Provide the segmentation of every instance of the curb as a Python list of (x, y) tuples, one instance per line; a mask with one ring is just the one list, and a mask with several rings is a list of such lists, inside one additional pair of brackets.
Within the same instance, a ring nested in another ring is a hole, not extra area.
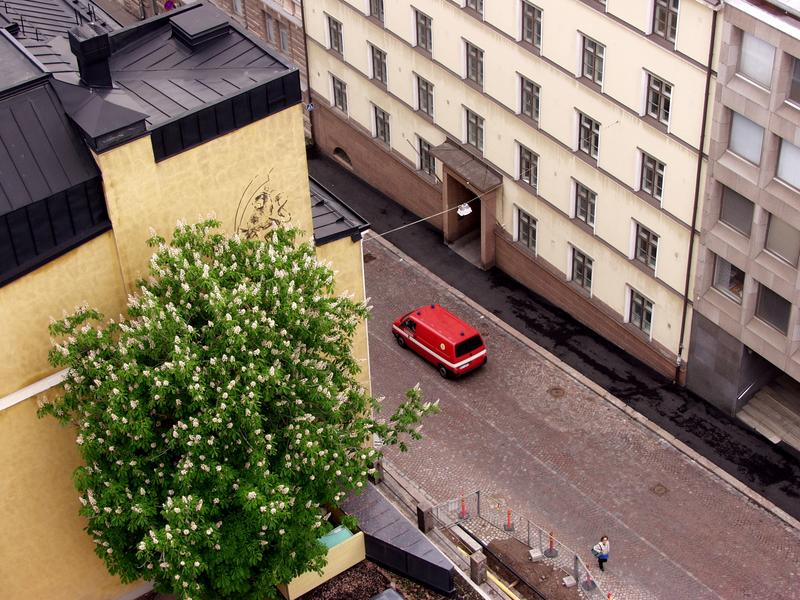
[(574, 379), (585, 386), (636, 422), (650, 430), (687, 457), (729, 485), (765, 510), (769, 512), (794, 529), (800, 531), (800, 520), (796, 519), (703, 456), (683, 442), (603, 388), (599, 385), (540, 346), (460, 291), (449, 284), (407, 255), (394, 245), (369, 229), (364, 236), (366, 240), (378, 242), (387, 250), (422, 273), (426, 277), (475, 310), (481, 313), (484, 317)]

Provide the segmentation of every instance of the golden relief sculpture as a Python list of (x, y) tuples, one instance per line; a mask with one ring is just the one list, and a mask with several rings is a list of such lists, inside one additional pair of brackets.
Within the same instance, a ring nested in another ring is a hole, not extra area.
[(240, 198), (234, 218), (235, 232), (247, 239), (258, 239), (265, 240), (269, 232), (275, 227), (285, 226), (290, 222), (292, 217), (286, 206), (288, 200), (283, 193), (274, 191), (270, 184), (271, 169), (263, 179), (253, 178), (247, 185)]

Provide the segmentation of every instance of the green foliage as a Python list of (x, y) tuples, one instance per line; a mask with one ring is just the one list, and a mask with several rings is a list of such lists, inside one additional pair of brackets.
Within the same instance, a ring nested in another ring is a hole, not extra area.
[(143, 578), (183, 599), (241, 598), (258, 599), (276, 596), (275, 585), (324, 566), (325, 547), (316, 540), (326, 528), (320, 507), (336, 504), (349, 491), (363, 487), (380, 453), (364, 445), (375, 434), (405, 449), (403, 437), (419, 438), (420, 419), (438, 409), (437, 404), (423, 403), (416, 387), (388, 423), (371, 417), (376, 401), (357, 383), (358, 365), (350, 353), (356, 327), (369, 315), (365, 304), (333, 295), (334, 273), (317, 260), (312, 246), (296, 243), (296, 230), (275, 230), (269, 242), (227, 238), (215, 231), (220, 223), (208, 221), (195, 225), (179, 224), (169, 245), (157, 236), (149, 242), (157, 249), (150, 262), (150, 277), (128, 301), (128, 317), (102, 325), (102, 315), (86, 306), (50, 327), (51, 334), (60, 340), (49, 353), (52, 365), (68, 367), (63, 396), (40, 410), (78, 428), (77, 441), (84, 463), (74, 475), (89, 533), (109, 571), (128, 582)]

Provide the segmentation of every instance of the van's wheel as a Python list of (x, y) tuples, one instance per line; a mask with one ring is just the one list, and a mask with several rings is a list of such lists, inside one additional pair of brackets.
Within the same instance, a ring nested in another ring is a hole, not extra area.
[(401, 335), (395, 334), (396, 341), (398, 345), (402, 348), (406, 348), (406, 344), (405, 340)]
[(441, 376), (442, 377), (446, 379), (450, 378), (450, 373), (444, 365), (440, 364), (438, 367), (438, 371)]

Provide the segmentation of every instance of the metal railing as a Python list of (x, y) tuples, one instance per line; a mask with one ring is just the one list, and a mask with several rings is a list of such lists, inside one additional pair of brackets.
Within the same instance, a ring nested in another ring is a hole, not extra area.
[(608, 594), (594, 578), (590, 570), (576, 552), (558, 540), (554, 534), (523, 516), (516, 513), (502, 501), (477, 491), (447, 501), (434, 507), (432, 511), (435, 519), (440, 527), (448, 528), (457, 524), (466, 530), (487, 547), (494, 540), (515, 539), (528, 547), (541, 562), (574, 577), (584, 599), (607, 600)]

